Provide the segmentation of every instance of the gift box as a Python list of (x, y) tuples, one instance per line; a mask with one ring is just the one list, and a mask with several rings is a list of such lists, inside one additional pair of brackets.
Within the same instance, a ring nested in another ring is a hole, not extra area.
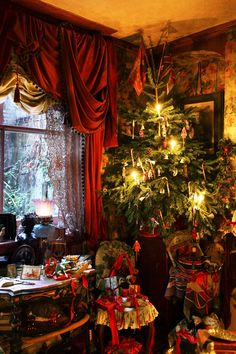
[(120, 340), (120, 344), (116, 345), (109, 344), (105, 350), (105, 354), (138, 354), (140, 351), (142, 347), (142, 344), (141, 344), (133, 339), (134, 338), (127, 337), (129, 338), (121, 337)]
[(111, 295), (115, 295), (118, 296), (119, 294), (119, 289), (117, 276), (111, 276), (113, 277), (108, 277), (103, 279), (103, 286), (107, 293), (111, 292)]
[(129, 288), (130, 292), (130, 294), (140, 294), (140, 285), (132, 284), (131, 284)]

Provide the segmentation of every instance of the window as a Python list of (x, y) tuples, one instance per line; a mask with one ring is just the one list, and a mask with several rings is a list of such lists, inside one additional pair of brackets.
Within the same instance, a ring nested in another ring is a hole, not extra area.
[(24, 215), (35, 211), (34, 199), (43, 198), (46, 189), (49, 198), (52, 198), (53, 190), (48, 174), (49, 164), (47, 143), (45, 138), (46, 130), (46, 114), (36, 115), (28, 114), (19, 108), (13, 101), (11, 96), (9, 95), (4, 103), (0, 104), (0, 141), (1, 145), (0, 152), (0, 161), (1, 167), (0, 172), (1, 176), (0, 197), (0, 212), (16, 214), (17, 219)]

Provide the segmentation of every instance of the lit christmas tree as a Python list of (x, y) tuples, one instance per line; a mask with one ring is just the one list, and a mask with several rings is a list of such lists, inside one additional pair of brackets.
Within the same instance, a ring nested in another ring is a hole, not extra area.
[[(132, 235), (135, 239), (140, 229), (156, 229), (165, 238), (176, 229), (177, 220), (184, 220), (185, 226), (191, 228), (194, 241), (204, 236), (212, 234), (216, 227), (215, 216), (222, 216), (228, 219), (235, 208), (235, 201), (233, 190), (235, 183), (235, 177), (232, 172), (231, 163), (231, 158), (236, 152), (235, 144), (227, 140), (221, 140), (218, 153), (209, 159), (206, 148), (197, 135), (194, 128), (194, 109), (182, 110), (174, 105), (173, 100), (166, 93), (166, 83), (170, 81), (170, 76), (174, 73), (165, 67), (162, 54), (156, 71), (154, 64), (149, 66), (147, 76), (148, 82), (143, 93), (149, 98), (145, 108), (135, 107), (131, 110), (120, 107), (119, 113), (124, 118), (129, 129), (120, 133), (119, 147), (110, 149), (106, 152), (108, 160), (103, 177), (103, 202), (105, 213), (113, 204), (117, 213), (124, 218), (127, 228), (127, 234)], [(151, 50), (150, 62), (155, 63)]]

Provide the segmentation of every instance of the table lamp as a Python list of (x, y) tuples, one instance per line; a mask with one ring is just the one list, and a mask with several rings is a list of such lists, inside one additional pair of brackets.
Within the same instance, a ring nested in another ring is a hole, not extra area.
[(44, 199), (38, 199), (34, 200), (36, 213), (40, 219), (40, 224), (36, 224), (33, 229), (36, 238), (47, 238), (49, 241), (54, 239), (55, 237), (55, 226), (51, 223), (52, 221), (53, 207), (53, 201), (46, 198)]

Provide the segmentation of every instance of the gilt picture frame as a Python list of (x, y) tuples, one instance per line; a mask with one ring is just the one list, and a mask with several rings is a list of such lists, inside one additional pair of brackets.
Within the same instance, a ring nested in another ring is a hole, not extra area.
[(206, 149), (207, 153), (211, 155), (216, 153), (218, 146), (219, 140), (223, 138), (224, 112), (224, 91), (199, 96), (195, 96), (187, 98), (182, 101), (182, 107), (186, 111), (192, 110), (191, 113), (191, 122), (193, 126), (194, 130), (194, 138), (203, 143), (204, 148)]
[(23, 265), (23, 267), (21, 275), (21, 279), (24, 280), (38, 280), (40, 279), (41, 271), (41, 266)]

